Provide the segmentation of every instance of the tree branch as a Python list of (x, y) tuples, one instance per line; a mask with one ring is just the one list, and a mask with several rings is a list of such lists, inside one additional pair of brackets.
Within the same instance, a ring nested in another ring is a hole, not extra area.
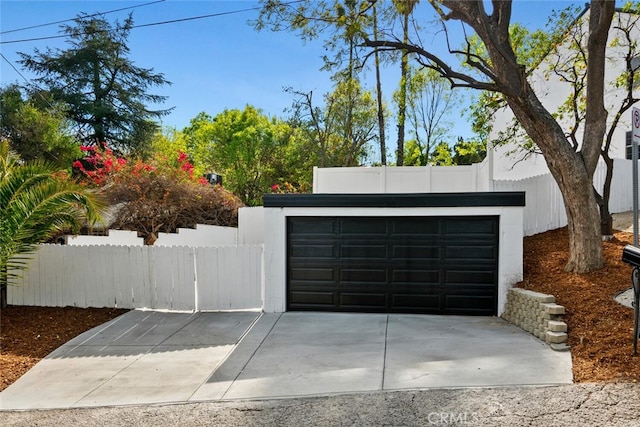
[[(503, 90), (494, 83), (480, 81), (469, 75), (455, 71), (440, 58), (420, 47), (396, 41), (374, 41), (365, 39), (364, 44), (366, 46), (375, 48), (381, 51), (391, 51), (404, 50), (418, 55), (417, 61), (423, 66), (434, 70), (439, 73), (442, 77), (450, 81), (452, 87), (464, 87), (476, 89), (501, 92)], [(426, 62), (420, 58), (425, 58), (429, 61)]]

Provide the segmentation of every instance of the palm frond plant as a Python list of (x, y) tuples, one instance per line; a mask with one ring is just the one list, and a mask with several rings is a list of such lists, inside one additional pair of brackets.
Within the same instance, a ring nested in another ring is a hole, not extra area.
[(17, 155), (11, 151), (8, 141), (1, 141), (0, 146), (0, 288), (1, 306), (6, 307), (6, 287), (26, 269), (29, 257), (37, 250), (38, 244), (46, 241), (56, 233), (68, 229), (77, 232), (87, 221), (91, 223), (99, 219), (103, 206), (98, 197), (93, 191), (69, 179), (64, 179), (57, 175), (57, 169), (45, 161), (21, 162)]

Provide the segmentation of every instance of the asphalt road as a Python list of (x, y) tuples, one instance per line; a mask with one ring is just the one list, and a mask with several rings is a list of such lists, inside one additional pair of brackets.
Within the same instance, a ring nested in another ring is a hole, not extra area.
[(598, 426), (640, 426), (640, 384), (590, 384), (547, 387), (529, 387), (442, 389), (394, 392), (382, 392), (272, 400), (212, 402), (177, 404), (17, 412), (0, 412), (0, 425), (7, 426), (179, 426), (425, 426)]

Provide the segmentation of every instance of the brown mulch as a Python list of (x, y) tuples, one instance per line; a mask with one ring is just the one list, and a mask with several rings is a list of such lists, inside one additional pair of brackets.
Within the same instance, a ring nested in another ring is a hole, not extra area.
[[(579, 275), (565, 272), (563, 268), (567, 261), (568, 231), (564, 228), (524, 238), (524, 281), (517, 285), (532, 290), (555, 295), (558, 303), (566, 307), (565, 320), (569, 328), (569, 343), (572, 355), (574, 380), (578, 382), (640, 382), (640, 357), (633, 357), (633, 310), (617, 303), (613, 298), (616, 294), (629, 288), (631, 267), (621, 262), (622, 247), (632, 241), (631, 233), (615, 233), (615, 240), (603, 243), (606, 262), (605, 267), (589, 274)], [(45, 356), (64, 343), (83, 332), (122, 314), (128, 310), (104, 308), (79, 309), (70, 307), (60, 308), (10, 306), (0, 312), (0, 391), (6, 388)]]
[(121, 309), (105, 308), (45, 307), (17, 306), (9, 306), (0, 311), (0, 391), (4, 390), (48, 354), (66, 342), (78, 335), (94, 327), (102, 324), (128, 311)]
[(583, 275), (568, 273), (563, 269), (568, 259), (568, 235), (566, 227), (525, 238), (524, 249), (524, 281), (517, 286), (543, 293), (555, 295), (557, 304), (565, 306), (566, 312), (564, 319), (568, 326), (568, 343), (571, 348), (574, 382), (638, 382), (640, 378), (640, 356), (633, 356), (633, 309), (623, 306), (613, 299), (617, 294), (631, 287), (631, 267), (621, 261), (623, 247), (633, 241), (633, 234), (620, 232), (614, 234), (614, 239), (604, 243), (605, 268)]

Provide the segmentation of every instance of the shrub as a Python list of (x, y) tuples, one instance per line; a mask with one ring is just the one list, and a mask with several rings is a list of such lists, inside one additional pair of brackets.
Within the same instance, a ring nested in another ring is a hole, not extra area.
[(90, 185), (99, 186), (101, 191), (112, 205), (117, 207), (115, 214), (109, 221), (109, 228), (137, 231), (139, 236), (143, 237), (146, 244), (152, 244), (157, 238), (157, 232), (174, 232), (179, 228), (193, 228), (197, 224), (203, 224), (225, 226), (237, 226), (237, 209), (243, 205), (239, 199), (219, 185), (211, 185), (202, 177), (194, 177), (194, 169), (187, 156), (180, 152), (173, 158), (160, 157), (148, 163), (140, 160), (129, 161), (116, 157), (111, 151), (98, 152), (94, 149), (85, 151), (86, 155), (84, 161), (74, 162), (74, 171), (84, 177)]

